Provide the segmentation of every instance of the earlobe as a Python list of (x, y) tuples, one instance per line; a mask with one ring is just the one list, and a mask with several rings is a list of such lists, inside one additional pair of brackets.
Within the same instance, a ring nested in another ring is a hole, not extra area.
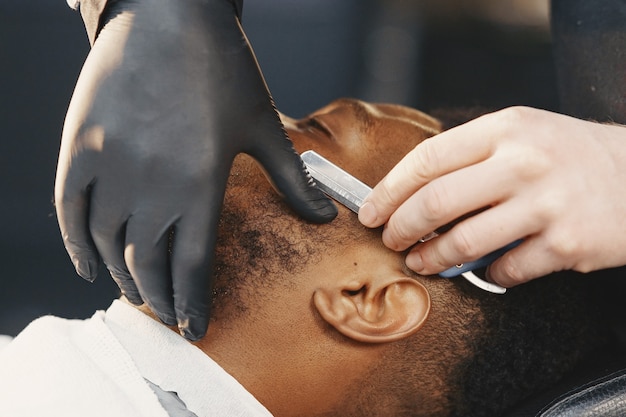
[(354, 282), (348, 285), (323, 288), (317, 289), (313, 295), (313, 302), (317, 310), (324, 320), (333, 326), (337, 331), (354, 340), (367, 343), (385, 343), (400, 340), (416, 332), (424, 323), (430, 311), (430, 299), (429, 294), (425, 287), (417, 281), (406, 277), (393, 277), (381, 282), (369, 283)]

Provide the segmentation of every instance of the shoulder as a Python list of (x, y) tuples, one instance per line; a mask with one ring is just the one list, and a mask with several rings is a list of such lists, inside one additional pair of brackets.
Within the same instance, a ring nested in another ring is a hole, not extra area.
[(97, 312), (92, 318), (84, 320), (71, 320), (50, 316), (39, 318), (27, 326), (10, 344), (0, 351), (0, 415), (23, 416), (43, 415), (66, 416), (105, 416), (120, 415), (153, 416), (165, 417), (167, 414), (126, 353), (105, 326), (103, 312)]
[(10, 342), (9, 346), (17, 344), (23, 345), (32, 341), (44, 338), (58, 338), (67, 333), (79, 323), (83, 323), (83, 320), (69, 320), (54, 316), (44, 316), (34, 320), (29, 324), (14, 338)]
[(0, 335), (0, 351), (6, 346), (13, 340), (13, 337), (6, 335)]

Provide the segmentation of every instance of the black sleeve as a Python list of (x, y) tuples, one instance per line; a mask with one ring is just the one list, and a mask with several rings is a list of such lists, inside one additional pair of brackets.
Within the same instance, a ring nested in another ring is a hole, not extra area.
[(626, 0), (552, 0), (551, 10), (553, 43), (562, 112), (581, 118), (597, 120), (602, 122), (611, 121), (626, 124)]
[[(114, 2), (116, 0), (80, 0), (79, 4), (81, 15), (83, 19), (91, 46), (94, 43), (101, 24), (101, 19), (106, 5)], [(241, 19), (243, 4), (243, 0), (231, 0), (236, 8), (236, 14), (241, 21)]]

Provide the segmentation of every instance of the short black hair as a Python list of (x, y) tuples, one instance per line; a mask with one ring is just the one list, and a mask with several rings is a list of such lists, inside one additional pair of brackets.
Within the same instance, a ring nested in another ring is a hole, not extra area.
[(473, 354), (459, 365), (457, 372), (460, 389), (455, 399), (455, 416), (490, 417), (497, 416), (527, 397), (554, 384), (576, 365), (581, 359), (608, 340), (609, 331), (603, 319), (600, 303), (592, 286), (592, 278), (568, 271), (541, 278), (508, 290), (506, 294), (499, 296), (468, 287), (464, 292), (466, 296), (476, 298), (484, 315), (484, 327), (474, 340)]

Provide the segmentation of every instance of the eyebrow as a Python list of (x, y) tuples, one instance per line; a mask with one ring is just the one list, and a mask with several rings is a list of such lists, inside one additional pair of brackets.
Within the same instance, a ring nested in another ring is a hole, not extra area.
[(354, 111), (355, 116), (358, 122), (366, 128), (370, 127), (372, 124), (372, 120), (370, 116), (370, 113), (367, 107), (367, 104), (357, 101), (353, 101), (355, 102), (351, 102), (351, 106)]

